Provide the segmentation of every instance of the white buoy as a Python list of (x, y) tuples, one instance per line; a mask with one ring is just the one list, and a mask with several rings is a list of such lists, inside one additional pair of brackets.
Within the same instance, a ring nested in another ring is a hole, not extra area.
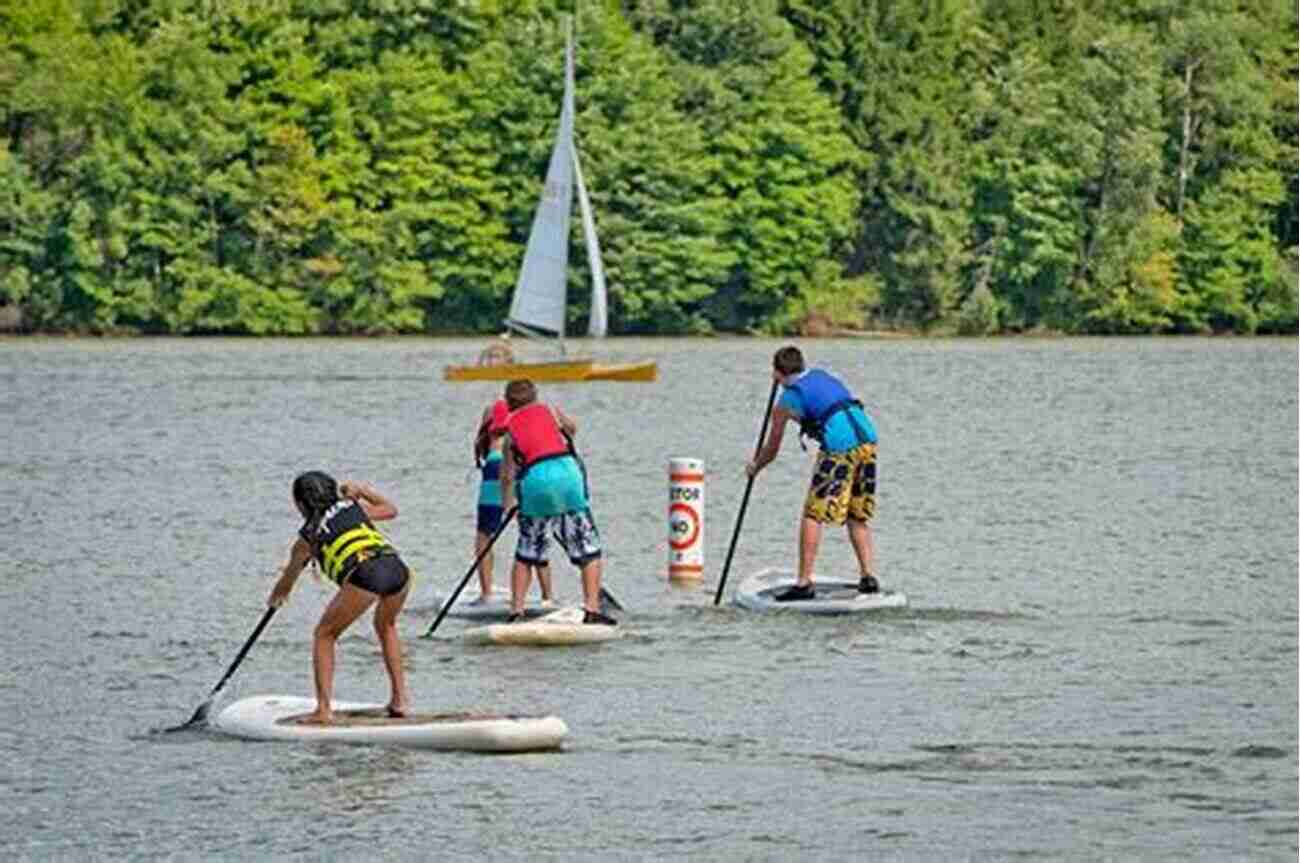
[(702, 460), (691, 458), (671, 458), (669, 462), (669, 507), (668, 512), (669, 578), (673, 580), (698, 580), (703, 578), (703, 519), (704, 497), (704, 465)]

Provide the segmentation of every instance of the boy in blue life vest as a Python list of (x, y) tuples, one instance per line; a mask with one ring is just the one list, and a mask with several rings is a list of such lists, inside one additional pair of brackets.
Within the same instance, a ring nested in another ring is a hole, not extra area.
[(787, 346), (774, 353), (773, 378), (782, 386), (783, 392), (773, 412), (770, 434), (754, 460), (745, 467), (751, 478), (778, 456), (786, 423), (792, 419), (800, 424), (801, 434), (813, 437), (821, 446), (802, 514), (800, 534), (797, 584), (774, 597), (779, 601), (809, 600), (815, 597), (813, 570), (824, 523), (844, 524), (860, 567), (859, 592), (876, 593), (880, 587), (873, 571), (874, 540), (870, 523), (875, 514), (877, 431), (861, 404), (838, 378), (821, 369), (805, 369), (804, 357), (797, 347)]
[(591, 511), (585, 474), (570, 441), (577, 425), (559, 409), (538, 401), (535, 385), (529, 380), (513, 380), (507, 385), (504, 396), (510, 413), (503, 424), (506, 450), (501, 477), (503, 504), (509, 510), (517, 494), (519, 505), (518, 524), (519, 532), (512, 578), (510, 623), (522, 620), (530, 567), (546, 562), (549, 539), (552, 534), (581, 573), (585, 609), (584, 623), (612, 625), (618, 622), (600, 612), (602, 553), (601, 540)]
[[(476, 516), (475, 547), (475, 560), (486, 549), (500, 526), (504, 511), (500, 483), (504, 429), (510, 413), (505, 400), (497, 400), (494, 404), (485, 409), (475, 436), (474, 445), (475, 462), (480, 472), (480, 482)], [(493, 590), (494, 552), (489, 552), (483, 557), (478, 570), (481, 595), (470, 604), (479, 605), (491, 600)], [(553, 603), (552, 581), (547, 561), (543, 560), (534, 567), (541, 590), (543, 607)]]

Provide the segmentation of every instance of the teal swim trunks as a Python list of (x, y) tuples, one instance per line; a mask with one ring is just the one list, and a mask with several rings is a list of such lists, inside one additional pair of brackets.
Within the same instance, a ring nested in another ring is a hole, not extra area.
[(519, 487), (520, 514), (532, 518), (546, 518), (586, 510), (589, 506), (583, 474), (576, 460), (571, 455), (540, 461), (529, 468)]
[(502, 498), (499, 480), (503, 457), (500, 451), (490, 451), (485, 458), (480, 469), (481, 479), (478, 502), (480, 506), (488, 505), (501, 506)]

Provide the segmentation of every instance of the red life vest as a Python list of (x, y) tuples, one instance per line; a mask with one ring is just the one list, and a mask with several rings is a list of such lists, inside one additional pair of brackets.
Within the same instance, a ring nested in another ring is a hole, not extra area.
[(517, 462), (525, 469), (538, 461), (570, 453), (570, 448), (549, 406), (539, 402), (534, 402), (510, 414), (506, 427), (511, 439)]

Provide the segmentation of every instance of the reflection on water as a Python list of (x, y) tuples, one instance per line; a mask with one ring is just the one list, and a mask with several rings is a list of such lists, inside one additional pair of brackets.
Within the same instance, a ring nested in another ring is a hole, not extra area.
[(370, 808), (382, 805), (391, 795), (393, 787), (409, 781), (411, 773), (419, 767), (419, 753), (397, 748), (373, 748), (333, 744), (302, 746), (296, 757), (278, 765), (280, 776), (293, 797), (285, 800), (284, 815), (293, 815), (305, 809), (343, 814), (364, 813)]

